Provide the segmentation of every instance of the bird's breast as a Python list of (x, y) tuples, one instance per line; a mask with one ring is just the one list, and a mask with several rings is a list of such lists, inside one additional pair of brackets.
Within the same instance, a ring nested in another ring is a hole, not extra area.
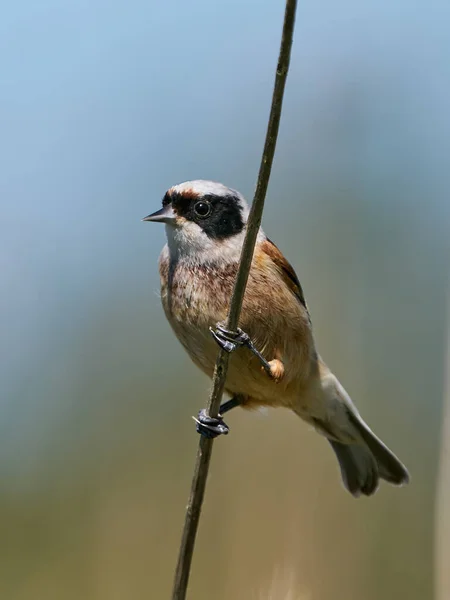
[[(303, 309), (290, 291), (269, 273), (259, 274), (252, 270), (245, 295), (239, 324), (267, 359), (279, 358), (285, 366), (285, 377), (279, 385), (269, 379), (257, 360), (247, 348), (240, 348), (231, 355), (227, 380), (227, 389), (232, 392), (250, 395), (270, 403), (272, 397), (279, 397), (291, 386), (295, 386), (301, 377), (301, 373), (309, 368), (309, 356), (313, 354), (312, 340), (309, 321), (303, 313)], [(212, 376), (218, 349), (211, 335), (209, 328), (226, 319), (238, 266), (236, 263), (213, 267), (171, 260), (167, 252), (163, 252), (160, 258), (161, 298), (166, 316), (176, 335), (193, 360), (207, 375)]]
[(164, 308), (169, 319), (197, 328), (209, 327), (219, 321), (225, 319), (227, 312), (233, 284), (237, 269), (237, 265), (232, 265), (227, 268), (213, 269), (206, 265), (193, 265), (168, 260), (160, 262), (161, 294)]
[(163, 254), (160, 259), (161, 299), (166, 316), (177, 337), (187, 351), (194, 362), (208, 375), (212, 376), (218, 348), (211, 335), (209, 328), (215, 326), (217, 322), (224, 321), (227, 315), (228, 307), (237, 267), (232, 265), (226, 269), (213, 269), (207, 266), (192, 265), (173, 261)]

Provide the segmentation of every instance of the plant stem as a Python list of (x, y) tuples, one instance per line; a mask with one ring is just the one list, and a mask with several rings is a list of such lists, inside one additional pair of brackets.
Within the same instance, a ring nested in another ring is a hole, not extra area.
[[(237, 274), (227, 320), (227, 329), (233, 331), (237, 329), (257, 236), (261, 222), (265, 199), (273, 162), (279, 128), (285, 85), (289, 68), (297, 0), (287, 0), (286, 4), (281, 43), (265, 143), (254, 197), (249, 216)], [(193, 477), (175, 575), (172, 600), (185, 600), (198, 525), (203, 501), (213, 444), (213, 439), (201, 437)], [(206, 409), (208, 416), (217, 417), (224, 389), (229, 360), (229, 354), (220, 348), (216, 362), (213, 379), (212, 389)]]

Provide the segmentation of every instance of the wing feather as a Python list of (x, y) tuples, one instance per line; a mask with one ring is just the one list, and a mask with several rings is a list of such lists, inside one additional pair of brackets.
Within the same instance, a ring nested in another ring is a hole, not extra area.
[(293, 267), (287, 260), (278, 248), (270, 239), (266, 238), (260, 245), (261, 250), (270, 258), (277, 268), (284, 282), (297, 298), (309, 314), (309, 312), (301, 285)]

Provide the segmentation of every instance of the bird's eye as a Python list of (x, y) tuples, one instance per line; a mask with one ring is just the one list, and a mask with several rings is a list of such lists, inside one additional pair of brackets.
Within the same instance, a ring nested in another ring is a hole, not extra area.
[(205, 218), (211, 213), (211, 204), (208, 202), (202, 201), (198, 201), (200, 202), (196, 202), (194, 206), (194, 210), (198, 217)]

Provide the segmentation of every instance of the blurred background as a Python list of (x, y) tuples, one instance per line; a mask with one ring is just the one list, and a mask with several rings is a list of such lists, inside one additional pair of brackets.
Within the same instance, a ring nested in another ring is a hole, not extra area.
[[(165, 322), (158, 294), (157, 258), (164, 241), (164, 228), (139, 221), (158, 208), (165, 189), (186, 179), (203, 178), (221, 181), (252, 197), (265, 133), (284, 10), (284, 1), (158, 2), (108, 0), (24, 0), (4, 5), (0, 22), (0, 161), (2, 291), (0, 301), (2, 341), (0, 419), (0, 597), (10, 600), (113, 600), (169, 597), (198, 440), (191, 417), (205, 404), (210, 382), (192, 365)], [(264, 227), (295, 266), (310, 304), (319, 351), (347, 389), (370, 424), (411, 469), (412, 484), (403, 490), (382, 486), (375, 498), (355, 500), (343, 490), (336, 461), (325, 442), (288, 411), (230, 414), (231, 436), (216, 442), (193, 565), (189, 599), (374, 600), (449, 598), (450, 466), (440, 435), (445, 400), (450, 206), (449, 199), (450, 5), (444, 1), (299, 2), (295, 40), (278, 146), (264, 217)]]

